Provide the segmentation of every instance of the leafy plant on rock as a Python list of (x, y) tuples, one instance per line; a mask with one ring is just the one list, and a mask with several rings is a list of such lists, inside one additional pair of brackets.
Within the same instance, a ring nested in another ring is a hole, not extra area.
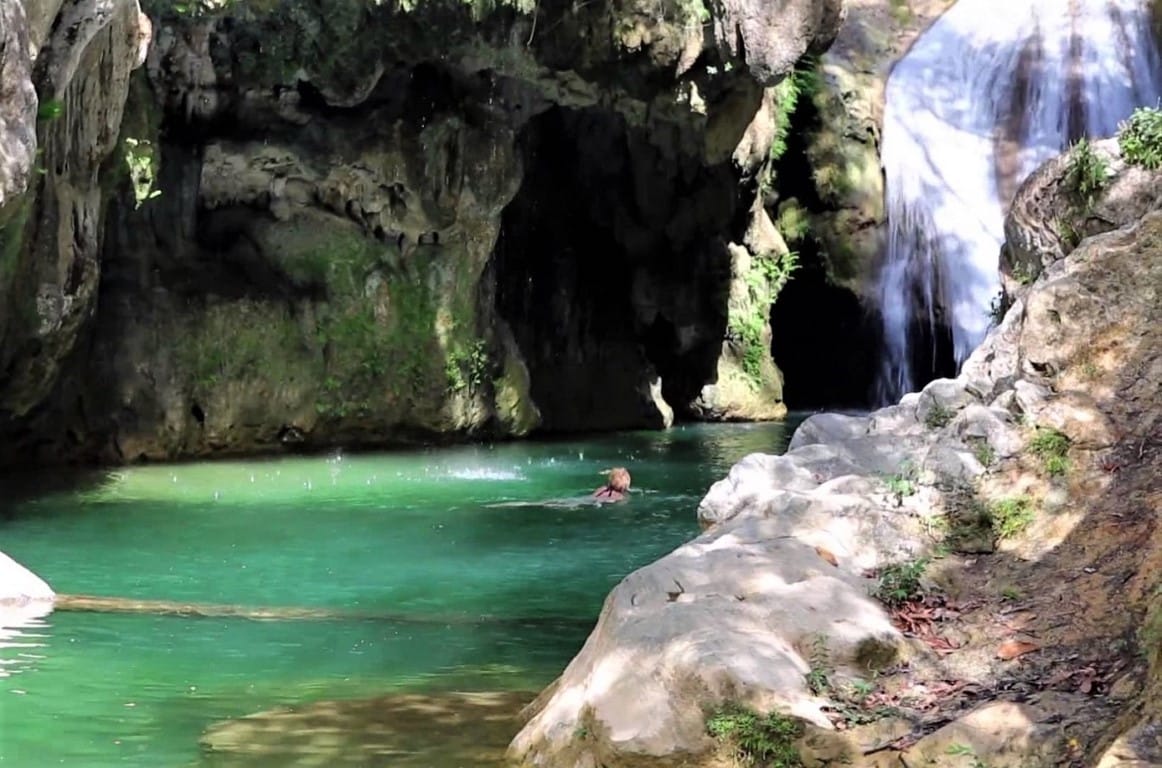
[(908, 460), (901, 464), (898, 472), (885, 478), (884, 481), (889, 493), (895, 497), (896, 506), (901, 505), (904, 498), (914, 495), (917, 491), (918, 472), (914, 464)]
[(732, 753), (733, 758), (743, 765), (759, 768), (799, 768), (802, 764), (798, 751), (794, 746), (794, 741), (801, 735), (802, 729), (797, 721), (776, 713), (762, 715), (738, 705), (729, 705), (711, 715), (707, 721), (707, 731)]
[(1118, 141), (1122, 156), (1127, 163), (1151, 170), (1162, 168), (1162, 108), (1141, 107), (1135, 110), (1128, 119), (1119, 125)]
[(931, 429), (940, 429), (948, 425), (951, 421), (954, 415), (953, 411), (946, 407), (938, 403), (934, 403), (927, 412), (924, 418), (924, 422), (927, 427)]
[(762, 338), (768, 321), (771, 305), (798, 265), (798, 253), (791, 251), (782, 254), (772, 253), (762, 253), (754, 255), (750, 266), (743, 278), (748, 288), (750, 301), (748, 310), (731, 315), (728, 325), (729, 334), (737, 343), (742, 355), (741, 365), (746, 376), (757, 388), (762, 386), (763, 363), (770, 354)]
[(1065, 475), (1069, 468), (1069, 462), (1067, 454), (1070, 446), (1069, 438), (1058, 430), (1052, 428), (1038, 427), (1028, 446), (1029, 450), (1039, 457), (1046, 472), (1051, 476)]
[(1064, 179), (1067, 188), (1078, 204), (1087, 209), (1091, 207), (1095, 199), (1108, 184), (1110, 176), (1110, 168), (1105, 158), (1095, 152), (1088, 139), (1083, 138), (1071, 147), (1068, 157)]
[(1031, 499), (1026, 496), (1017, 496), (1003, 499), (989, 503), (986, 509), (992, 530), (997, 539), (1009, 539), (1021, 533), (1033, 522), (1035, 515), (1035, 508)]
[(922, 581), (930, 561), (926, 558), (920, 558), (915, 560), (891, 565), (884, 568), (879, 572), (878, 581), (871, 595), (890, 607), (896, 607), (922, 598), (926, 592)]

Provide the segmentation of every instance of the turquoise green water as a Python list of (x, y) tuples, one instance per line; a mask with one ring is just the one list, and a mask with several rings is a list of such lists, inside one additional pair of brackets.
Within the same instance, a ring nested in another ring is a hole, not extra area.
[[(264, 621), (245, 619), (58, 612), (0, 643), (0, 765), (161, 766), (198, 764), (200, 734), (213, 722), (287, 704), (407, 691), (538, 689), (556, 676), (584, 642), (607, 593), (622, 577), (697, 534), (695, 507), (710, 484), (750, 451), (781, 452), (791, 425), (686, 426), (665, 432), (629, 433), (574, 441), (530, 442), (412, 452), (135, 467), (66, 483), (54, 478), (0, 477), (0, 549), (42, 576), (60, 593), (259, 606), (314, 607), (358, 612), (359, 618)], [(625, 464), (633, 474), (635, 493), (623, 504), (597, 507), (583, 497), (601, 483), (600, 469)]]

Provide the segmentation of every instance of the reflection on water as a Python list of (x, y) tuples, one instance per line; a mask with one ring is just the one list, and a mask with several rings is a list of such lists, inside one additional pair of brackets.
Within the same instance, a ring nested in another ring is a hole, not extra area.
[(43, 650), (47, 644), (49, 625), (44, 617), (50, 612), (51, 608), (47, 603), (38, 601), (24, 606), (0, 605), (0, 678), (9, 677), (20, 672), (44, 658)]
[[(143, 466), (83, 475), (67, 486), (56, 473), (20, 478), (21, 494), (0, 493), (0, 546), (63, 593), (216, 606), (272, 606), (296, 609), (279, 620), (254, 620), (254, 613), (207, 610), (200, 616), (63, 612), (10, 627), (0, 638), (0, 762), (20, 768), (62, 763), (88, 767), (188, 765), (202, 758), (198, 741), (212, 724), (276, 708), (381, 696), (431, 697), (464, 716), (477, 705), (440, 697), (451, 691), (489, 691), (510, 704), (550, 683), (582, 645), (609, 589), (627, 574), (698, 534), (694, 508), (708, 487), (748, 452), (781, 452), (791, 430), (782, 424), (677, 428), (669, 431), (401, 452)], [(417, 729), (403, 743), (374, 723), (336, 726), (359, 705), (320, 705), (331, 719), (325, 731), (340, 743), (363, 735), (379, 744), (402, 744), (413, 764), (441, 768), (467, 764), (445, 737)], [(601, 471), (620, 464), (633, 472), (635, 492), (620, 504), (595, 507), (586, 496), (602, 482)], [(415, 706), (420, 699), (393, 699), (391, 706)], [(300, 727), (288, 716), (274, 731)], [(0, 488), (14, 489), (13, 479), (0, 477)], [(273, 764), (295, 764), (283, 754)]]

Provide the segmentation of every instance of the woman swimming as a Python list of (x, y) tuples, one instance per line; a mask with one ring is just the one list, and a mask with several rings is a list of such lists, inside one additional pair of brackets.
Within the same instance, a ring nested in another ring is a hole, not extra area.
[(615, 502), (623, 500), (628, 492), (631, 484), (631, 478), (629, 472), (623, 467), (617, 467), (609, 470), (607, 483), (593, 492), (591, 497), (604, 502)]

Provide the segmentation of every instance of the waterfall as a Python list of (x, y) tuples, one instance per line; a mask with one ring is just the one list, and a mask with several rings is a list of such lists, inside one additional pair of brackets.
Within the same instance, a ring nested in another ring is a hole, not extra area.
[(999, 291), (998, 257), (1003, 238), (1003, 215), (1021, 179), (1082, 136), (1109, 137), (1136, 106), (1155, 106), (1162, 95), (1162, 62), (1152, 30), (1148, 0), (961, 0), (941, 16), (895, 65), (887, 82), (881, 153), (885, 179), (888, 243), (877, 286), (885, 348), (874, 395), (878, 405), (891, 404), (936, 376), (952, 374), (988, 333), (991, 302)]

